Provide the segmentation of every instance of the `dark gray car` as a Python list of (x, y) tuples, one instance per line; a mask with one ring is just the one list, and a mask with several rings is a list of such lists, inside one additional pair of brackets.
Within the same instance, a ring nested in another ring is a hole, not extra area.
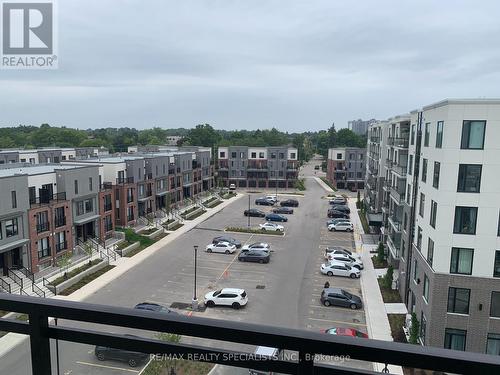
[(244, 262), (252, 262), (265, 263), (269, 263), (270, 259), (270, 253), (269, 251), (259, 250), (250, 250), (246, 251), (242, 251), (238, 256), (238, 260)]
[(348, 307), (352, 309), (357, 309), (362, 308), (362, 302), (360, 297), (354, 295), (342, 289), (338, 288), (325, 288), (322, 292), (320, 299), (321, 303), (325, 306), (332, 306)]
[(215, 237), (212, 242), (214, 244), (216, 244), (220, 242), (227, 242), (231, 244), (236, 246), (236, 248), (241, 248), (242, 245), (240, 241), (234, 238), (227, 236), (217, 236), (219, 237)]

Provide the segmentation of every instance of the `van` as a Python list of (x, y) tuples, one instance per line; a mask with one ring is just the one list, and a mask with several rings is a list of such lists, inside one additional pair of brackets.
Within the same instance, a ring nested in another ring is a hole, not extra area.
[(233, 183), (229, 185), (229, 190), (236, 190), (236, 185)]
[[(254, 353), (255, 358), (258, 359), (261, 357), (263, 361), (283, 359), (283, 350), (281, 349), (269, 347), (262, 346), (258, 346)], [(249, 375), (268, 375), (277, 374), (273, 372), (249, 369)]]

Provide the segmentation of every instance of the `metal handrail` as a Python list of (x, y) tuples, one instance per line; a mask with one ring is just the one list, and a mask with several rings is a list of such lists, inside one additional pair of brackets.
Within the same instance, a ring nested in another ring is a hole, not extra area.
[(45, 296), (46, 296), (44, 291), (34, 283), (32, 285), (32, 291), (36, 293), (39, 297), (41, 297), (45, 298)]
[(11, 293), (11, 285), (7, 282), (4, 279), (0, 278), (0, 287), (8, 293)]
[(30, 279), (33, 284), (35, 282), (35, 278), (33, 273), (29, 270), (22, 266), (20, 267), (18, 267), (17, 270), (19, 270), (25, 276), (29, 279)]
[(21, 290), (23, 287), (23, 282), (22, 278), (21, 278), (16, 274), (15, 273), (12, 269), (8, 268), (7, 267), (8, 273), (8, 277), (9, 277), (17, 284), (21, 287)]
[(21, 295), (29, 296), (29, 294), (25, 292), (21, 287), (19, 293)]

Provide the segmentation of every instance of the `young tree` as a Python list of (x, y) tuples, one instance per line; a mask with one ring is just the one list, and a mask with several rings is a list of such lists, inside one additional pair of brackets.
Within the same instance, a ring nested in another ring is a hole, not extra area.
[(68, 252), (58, 257), (56, 262), (58, 267), (62, 270), (64, 269), (64, 277), (66, 280), (67, 276), (67, 272), (69, 267), (71, 263), (71, 256), (72, 256), (71, 252)]
[(380, 264), (381, 263), (385, 261), (385, 251), (384, 246), (382, 242), (379, 242), (379, 244), (377, 250), (377, 260)]
[(411, 313), (411, 326), (409, 336), (409, 342), (412, 344), (417, 344), (420, 332), (420, 324), (415, 313)]
[(384, 285), (386, 289), (392, 289), (393, 277), (393, 273), (394, 271), (392, 266), (389, 266), (386, 273), (383, 278), (383, 285)]

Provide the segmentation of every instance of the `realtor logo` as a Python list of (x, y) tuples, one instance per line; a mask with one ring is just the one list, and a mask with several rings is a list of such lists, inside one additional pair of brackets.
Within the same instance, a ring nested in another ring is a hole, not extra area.
[(47, 1), (40, 2), (21, 3), (15, 2), (3, 2), (1, 8), (2, 12), (1, 17), (2, 24), (1, 33), (2, 46), (1, 67), (7, 69), (53, 69), (57, 67), (57, 56), (55, 53), (55, 30), (54, 3)]

